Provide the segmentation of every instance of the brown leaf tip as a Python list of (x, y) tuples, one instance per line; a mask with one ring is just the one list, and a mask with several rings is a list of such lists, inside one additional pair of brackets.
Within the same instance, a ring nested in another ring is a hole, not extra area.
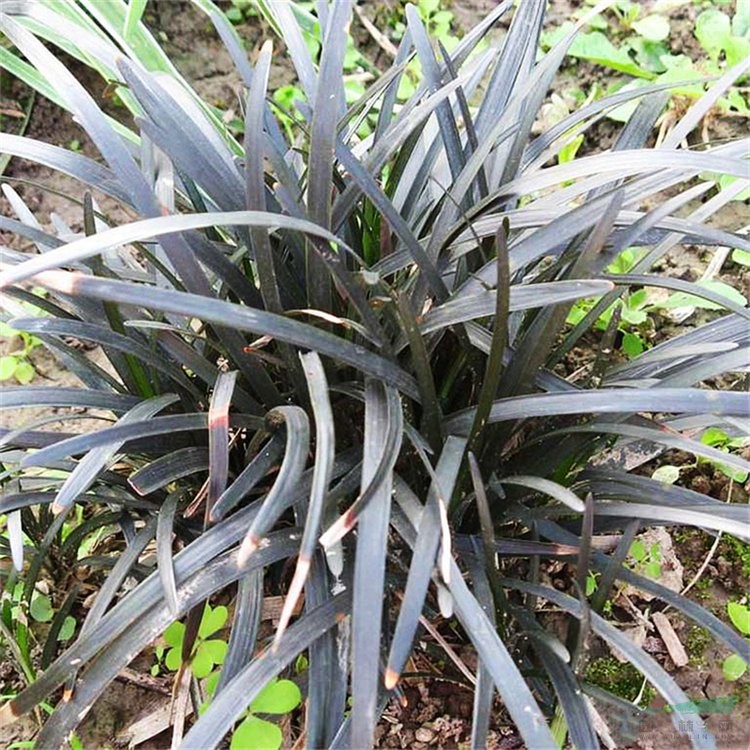
[(23, 713), (17, 709), (16, 701), (12, 700), (0, 707), (0, 727), (6, 726), (16, 721)]
[(393, 690), (399, 682), (400, 675), (391, 668), (387, 668), (385, 673), (384, 680), (384, 685), (387, 690)]

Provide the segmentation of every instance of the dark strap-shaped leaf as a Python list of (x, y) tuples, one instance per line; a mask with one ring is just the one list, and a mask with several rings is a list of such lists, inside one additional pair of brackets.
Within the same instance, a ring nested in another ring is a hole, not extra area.
[(156, 534), (156, 546), (158, 573), (163, 588), (165, 601), (173, 615), (177, 616), (178, 604), (176, 581), (173, 562), (172, 543), (174, 531), (173, 527), (178, 505), (183, 497), (183, 492), (178, 490), (169, 495), (162, 505), (159, 511)]
[(239, 579), (236, 601), (226, 656), (222, 665), (220, 677), (214, 695), (219, 695), (222, 690), (252, 659), (263, 612), (263, 568), (255, 568)]
[[(572, 280), (510, 286), (510, 311), (540, 308), (604, 294), (613, 288), (612, 282), (603, 280), (576, 281)], [(437, 331), (445, 327), (472, 320), (489, 316), (495, 312), (496, 302), (496, 294), (494, 290), (478, 290), (475, 294), (453, 297), (427, 314), (420, 328), (423, 335)]]
[(209, 470), (208, 493), (206, 504), (206, 521), (208, 521), (210, 510), (226, 487), (229, 469), (229, 411), (237, 377), (237, 371), (221, 372), (215, 383), (209, 407), (208, 418), (209, 460)]
[(39, 334), (50, 334), (60, 336), (71, 336), (96, 342), (100, 344), (106, 349), (110, 347), (130, 355), (162, 372), (195, 396), (199, 396), (199, 392), (186, 376), (182, 370), (169, 361), (159, 356), (146, 346), (133, 338), (116, 332), (107, 326), (78, 321), (69, 321), (52, 318), (15, 318), (8, 323), (18, 330)]
[[(749, 411), (746, 394), (685, 388), (621, 389), (604, 388), (587, 392), (539, 394), (502, 399), (494, 403), (489, 418), (489, 422), (571, 414), (661, 412), (693, 414), (710, 413), (718, 415), (747, 416)], [(454, 434), (467, 434), (473, 418), (473, 409), (467, 409), (448, 417), (447, 429)]]
[(335, 453), (335, 442), (334, 419), (329, 397), (328, 384), (322, 363), (316, 352), (300, 355), (304, 373), (306, 378), (315, 419), (315, 459), (311, 491), (309, 503), (305, 509), (304, 531), (300, 546), (298, 559), (294, 574), (289, 586), (274, 640), (274, 647), (277, 647), (290, 620), (311, 568), (313, 555), (317, 543), (324, 505), (330, 482)]
[[(389, 471), (370, 502), (359, 517), (353, 589), (352, 627), (352, 707), (349, 743), (351, 747), (371, 747), (377, 718), (376, 711), (380, 678), (381, 627), (383, 607), (382, 594), (384, 580), (391, 498), (392, 472), (400, 447), (400, 440), (389, 459)], [(397, 392), (377, 381), (367, 380), (365, 388), (365, 429), (361, 487), (364, 491), (375, 475), (382, 459), (382, 448), (389, 431), (389, 422), (397, 425), (396, 432), (401, 436), (400, 402)]]
[(324, 548), (329, 549), (354, 528), (362, 514), (375, 497), (379, 496), (382, 484), (386, 482), (392, 471), (399, 454), (402, 439), (403, 427), (403, 420), (400, 402), (389, 391), (388, 398), (387, 430), (381, 444), (380, 460), (378, 465), (369, 481), (352, 504), (320, 537), (320, 543)]
[[(159, 294), (149, 299), (149, 306), (166, 312), (197, 317), (209, 322), (267, 335), (293, 345), (314, 350), (344, 362), (372, 376), (382, 378), (412, 398), (418, 399), (418, 390), (412, 377), (388, 360), (358, 345), (299, 321), (204, 296), (160, 288)], [(52, 272), (36, 277), (39, 285), (55, 287), (59, 284), (82, 295), (108, 299), (127, 304), (143, 305), (143, 291), (140, 285), (59, 272)]]
[[(205, 430), (207, 426), (207, 415), (202, 413), (155, 417), (146, 421), (129, 424), (119, 425), (88, 434), (76, 435), (56, 442), (33, 454), (28, 454), (22, 464), (27, 466), (43, 465), (47, 462), (86, 452), (96, 447), (116, 443), (124, 443), (151, 436), (161, 436), (173, 433)], [(238, 427), (247, 427), (257, 429), (263, 425), (260, 419), (246, 415), (234, 415), (231, 422)]]
[(298, 406), (280, 406), (270, 411), (266, 418), (266, 422), (269, 428), (273, 430), (284, 428), (286, 436), (286, 444), (284, 457), (277, 477), (271, 490), (264, 499), (241, 544), (239, 554), (239, 563), (242, 567), (259, 547), (263, 538), (282, 514), (291, 504), (290, 500), (302, 474), (308, 456), (309, 446), (309, 420), (306, 413)]
[(440, 482), (439, 486), (433, 481), (420, 520), (403, 600), (393, 637), (385, 678), (386, 689), (391, 689), (396, 685), (410, 652), (423, 606), (441, 538), (441, 525), (439, 503), (447, 503), (452, 495), (467, 441), (450, 436), (446, 440), (440, 458), (435, 469), (436, 481)]
[(79, 388), (49, 387), (26, 385), (4, 387), (0, 401), (0, 409), (48, 406), (73, 408), (78, 407), (107, 409), (117, 412), (124, 412), (135, 406), (141, 400), (134, 396), (104, 391)]
[(166, 454), (146, 464), (128, 477), (128, 483), (140, 496), (146, 496), (183, 477), (208, 469), (209, 464), (208, 453), (204, 447), (187, 447)]
[(223, 493), (211, 510), (210, 519), (212, 523), (219, 521), (257, 485), (273, 467), (284, 452), (285, 436), (283, 430), (278, 430), (253, 459)]
[(0, 133), (0, 152), (35, 162), (46, 166), (75, 178), (90, 187), (99, 190), (124, 203), (130, 203), (130, 198), (127, 192), (123, 190), (112, 171), (82, 154), (25, 136), (18, 136), (6, 133)]
[[(90, 488), (100, 474), (112, 461), (125, 441), (111, 441), (92, 446), (63, 484), (52, 506), (53, 513), (60, 513), (68, 509), (74, 502), (76, 498)], [(178, 397), (173, 394), (166, 394), (140, 402), (118, 420), (117, 424), (109, 430), (133, 425), (150, 418), (176, 401)], [(27, 456), (33, 462), (34, 458)]]

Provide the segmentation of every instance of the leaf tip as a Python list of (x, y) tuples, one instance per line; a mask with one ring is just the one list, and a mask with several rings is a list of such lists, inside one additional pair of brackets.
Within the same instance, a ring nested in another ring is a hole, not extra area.
[(16, 705), (16, 701), (12, 700), (0, 707), (0, 727), (6, 726), (16, 721), (22, 714), (18, 709)]
[(398, 673), (389, 667), (386, 669), (384, 677), (384, 685), (387, 690), (393, 690), (399, 682), (400, 677), (399, 673)]
[(337, 542), (351, 530), (355, 524), (356, 518), (351, 508), (342, 514), (321, 536), (319, 540), (325, 550)]

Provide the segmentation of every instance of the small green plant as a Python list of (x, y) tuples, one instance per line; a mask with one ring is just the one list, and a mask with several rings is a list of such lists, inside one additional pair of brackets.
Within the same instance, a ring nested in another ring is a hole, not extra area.
[[(623, 295), (600, 314), (594, 324), (594, 329), (604, 332), (610, 327), (613, 316), (617, 314), (617, 329), (620, 334), (619, 348), (629, 359), (633, 359), (650, 347), (649, 340), (656, 327), (654, 316), (680, 308), (689, 308), (716, 311), (724, 308), (720, 302), (684, 292), (675, 292), (662, 297), (654, 297), (646, 287)], [(607, 267), (607, 273), (614, 274), (631, 274), (645, 254), (644, 248), (630, 247), (621, 252)], [(742, 307), (746, 306), (748, 300), (741, 292), (728, 284), (717, 280), (707, 279), (696, 282), (696, 286)], [(581, 322), (601, 298), (578, 300), (571, 308), (566, 319), (567, 325), (574, 326)]]
[(711, 644), (712, 640), (706, 630), (696, 625), (694, 625), (689, 628), (685, 642), (685, 648), (691, 662), (696, 665), (700, 665), (705, 664), (706, 660), (704, 654), (707, 647)]
[(750, 577), (750, 544), (730, 536), (726, 536), (722, 538), (720, 550), (727, 558), (740, 565), (744, 575)]
[(642, 540), (636, 539), (631, 545), (629, 552), (629, 556), (634, 562), (634, 569), (644, 573), (648, 578), (657, 579), (661, 576), (662, 569), (661, 567), (662, 559), (661, 549), (658, 543), (653, 543), (647, 546)]
[[(732, 18), (723, 11), (713, 7), (703, 10), (696, 19), (694, 36), (706, 55), (694, 59), (682, 53), (675, 54), (671, 41), (672, 27), (666, 12), (659, 9), (658, 4), (649, 13), (642, 3), (619, 0), (610, 7), (608, 14), (595, 16), (589, 23), (590, 31), (579, 34), (567, 53), (572, 57), (590, 62), (630, 76), (630, 80), (613, 82), (603, 89), (607, 94), (641, 88), (651, 83), (676, 83), (673, 94), (693, 98), (700, 96), (705, 87), (700, 78), (718, 75), (750, 56), (750, 18), (743, 3), (738, 3), (736, 13)], [(720, 110), (742, 116), (750, 116), (750, 109), (743, 91), (735, 86), (716, 102)], [(572, 28), (572, 20), (543, 33), (539, 41), (543, 49), (548, 49)], [(607, 116), (618, 121), (627, 121), (635, 108), (635, 103), (627, 103), (610, 112)], [(573, 14), (574, 18), (580, 17), (582, 9)]]
[[(729, 602), (727, 605), (727, 613), (731, 622), (738, 631), (745, 637), (750, 637), (750, 608), (746, 600), (739, 602)], [(735, 681), (744, 675), (748, 668), (748, 664), (740, 655), (735, 653), (727, 657), (722, 664), (722, 669), (724, 677), (729, 681)]]
[[(282, 746), (283, 736), (281, 730), (277, 724), (260, 717), (260, 714), (279, 716), (289, 713), (298, 707), (302, 701), (300, 689), (295, 682), (287, 679), (273, 679), (252, 702), (244, 716), (234, 729), (230, 741), (230, 750), (277, 750)], [(212, 698), (218, 683), (219, 672), (215, 672), (206, 682), (206, 693)], [(207, 701), (203, 710), (209, 705)]]
[[(642, 288), (636, 291), (624, 294), (600, 314), (594, 324), (596, 330), (604, 332), (611, 326), (613, 315), (617, 315), (617, 329), (620, 334), (619, 341), (619, 349), (631, 360), (648, 348), (649, 333), (654, 327), (650, 314), (654, 307), (650, 305), (648, 291)], [(607, 268), (609, 274), (628, 274), (645, 253), (642, 248), (633, 247), (622, 250)], [(596, 298), (577, 301), (571, 308), (565, 321), (573, 327), (582, 321), (600, 299)]]
[[(283, 741), (281, 731), (277, 725), (261, 718), (257, 714), (283, 715), (295, 709), (301, 702), (300, 690), (294, 681), (274, 678), (253, 701), (244, 717), (233, 730), (230, 745), (231, 750), (277, 750)], [(228, 647), (225, 639), (213, 637), (223, 629), (228, 619), (228, 609), (222, 605), (214, 607), (207, 603), (204, 609), (189, 664), (193, 676), (204, 681), (204, 689), (208, 698), (198, 710), (201, 714), (207, 709), (215, 693), (221, 673), (219, 668), (224, 662)], [(154, 676), (160, 673), (162, 666), (171, 671), (178, 671), (183, 664), (182, 654), (186, 629), (182, 621), (174, 621), (163, 634), (163, 642), (155, 647), (157, 662), (150, 671)], [(304, 670), (304, 656), (300, 655), (296, 663), (297, 670)]]
[[(723, 306), (719, 302), (683, 292), (675, 292), (662, 301), (651, 305), (648, 310), (668, 310), (677, 308), (690, 307), (697, 309), (712, 310), (721, 310)], [(714, 293), (742, 307), (746, 306), (748, 300), (741, 292), (728, 284), (714, 279), (706, 279), (696, 282), (697, 286)]]
[[(194, 676), (199, 679), (207, 678), (217, 666), (223, 664), (227, 651), (227, 643), (225, 639), (211, 637), (220, 631), (226, 623), (228, 616), (227, 608), (222, 605), (214, 607), (207, 603), (202, 616), (197, 637), (193, 646), (190, 662), (190, 668)], [(182, 664), (182, 654), (185, 632), (185, 624), (180, 621), (176, 621), (168, 627), (163, 636), (166, 646), (160, 645), (156, 647), (155, 654), (159, 663), (152, 668), (152, 673), (158, 674), (159, 664), (163, 663), (166, 668), (172, 671), (178, 671)]]
[[(454, 49), (459, 40), (454, 31), (454, 25), (455, 17), (452, 11), (444, 8), (439, 0), (418, 0), (415, 4), (421, 20), (432, 38), (438, 41), (449, 52)], [(404, 15), (404, 2), (390, 18), (389, 23), (392, 37), (398, 40), (402, 38), (407, 28), (407, 24)]]
[(598, 584), (599, 573), (591, 571), (589, 571), (586, 580), (585, 595), (589, 597), (597, 590)]
[[(734, 481), (742, 484), (748, 480), (749, 472), (710, 457), (699, 456), (695, 462), (682, 464), (678, 466), (669, 464), (660, 465), (652, 474), (652, 478), (668, 484), (675, 484), (679, 479), (683, 471), (691, 469), (707, 464), (713, 467)], [(728, 454), (733, 452), (738, 453), (750, 444), (750, 437), (731, 437), (721, 429), (713, 427), (706, 429), (699, 440), (703, 444)], [(738, 541), (739, 546), (743, 544)]]
[[(29, 680), (34, 681), (36, 674), (33, 655), (38, 634), (35, 624), (43, 626), (53, 621), (56, 614), (51, 598), (35, 588), (31, 593), (30, 601), (24, 597), (24, 583), (16, 582), (2, 593), (0, 600), (0, 619), (3, 627), (0, 631), (0, 642), (10, 639), (17, 662), (17, 666)], [(70, 615), (65, 615), (54, 637), (57, 642), (68, 642), (75, 634), (76, 620)], [(0, 515), (0, 525), (5, 525), (5, 517)]]
[(703, 10), (696, 19), (694, 33), (696, 38), (708, 55), (710, 62), (717, 70), (724, 61), (727, 67), (733, 66), (750, 56), (750, 14), (745, 3), (737, 3), (737, 13), (731, 19), (725, 12), (714, 7)]
[(7, 381), (13, 379), (22, 384), (30, 383), (34, 379), (36, 372), (28, 357), (32, 351), (42, 343), (40, 339), (30, 334), (12, 328), (6, 323), (0, 320), (0, 337), (6, 338), (10, 340), (17, 339), (21, 342), (22, 348), (0, 357), (0, 381)]
[[(731, 437), (725, 432), (718, 428), (713, 427), (705, 430), (701, 437), (701, 442), (728, 454), (731, 450), (739, 451), (750, 445), (750, 437)], [(712, 461), (711, 463), (724, 474), (735, 481), (741, 483), (747, 482), (749, 472), (740, 470), (718, 461)], [(699, 459), (699, 461), (705, 461), (705, 459)]]
[(231, 5), (225, 11), (227, 19), (234, 24), (239, 24), (248, 19), (258, 15), (253, 0), (231, 0)]

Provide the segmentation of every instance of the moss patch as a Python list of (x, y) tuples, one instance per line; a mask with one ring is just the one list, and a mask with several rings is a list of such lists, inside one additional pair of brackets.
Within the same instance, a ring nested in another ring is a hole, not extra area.
[[(610, 656), (596, 659), (589, 663), (586, 670), (585, 680), (627, 700), (632, 701), (637, 697), (643, 683), (643, 676), (634, 666), (628, 663), (620, 663), (615, 657)], [(654, 695), (653, 689), (647, 684), (640, 704), (648, 705)]]
[(699, 626), (693, 626), (689, 628), (685, 641), (685, 648), (689, 657), (691, 665), (700, 666), (707, 664), (704, 654), (706, 649), (712, 640), (708, 632)]
[(732, 536), (727, 535), (722, 538), (721, 544), (719, 549), (724, 556), (732, 562), (740, 565), (744, 575), (750, 577), (750, 545)]

